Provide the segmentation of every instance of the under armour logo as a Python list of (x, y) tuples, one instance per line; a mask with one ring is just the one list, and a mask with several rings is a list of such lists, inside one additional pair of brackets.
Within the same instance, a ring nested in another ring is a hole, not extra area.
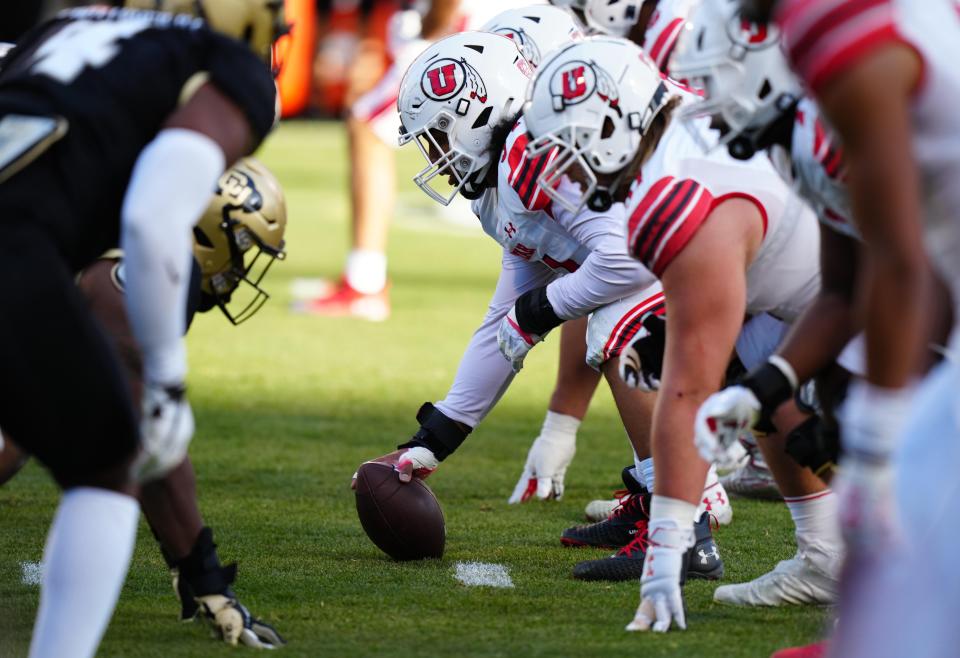
[(508, 223), (505, 227), (504, 230), (507, 235), (512, 238), (517, 231), (516, 227), (512, 223)]
[(713, 558), (719, 560), (720, 556), (715, 545), (713, 545), (709, 553), (707, 553), (701, 549), (698, 552), (700, 559), (701, 564), (704, 565), (708, 564), (709, 558)]

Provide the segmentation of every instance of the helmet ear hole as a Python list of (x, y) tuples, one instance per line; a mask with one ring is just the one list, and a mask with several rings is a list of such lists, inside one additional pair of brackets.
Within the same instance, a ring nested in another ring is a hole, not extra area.
[(493, 106), (488, 106), (479, 114), (475, 120), (472, 125), (472, 129), (476, 129), (481, 128), (487, 125), (493, 110)]
[(758, 93), (758, 99), (765, 100), (769, 96), (772, 91), (772, 87), (770, 83), (769, 79), (764, 79), (763, 83)]
[(601, 130), (601, 139), (608, 139), (614, 134), (615, 130), (615, 124), (608, 114), (604, 119)]
[(214, 244), (202, 229), (196, 226), (192, 229), (196, 243), (200, 245), (207, 248), (214, 248)]

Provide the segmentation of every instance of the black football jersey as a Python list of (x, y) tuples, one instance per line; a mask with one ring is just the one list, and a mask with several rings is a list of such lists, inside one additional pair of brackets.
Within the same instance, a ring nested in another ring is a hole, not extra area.
[(0, 77), (0, 169), (4, 153), (19, 152), (9, 135), (25, 135), (33, 129), (29, 117), (50, 117), (66, 128), (66, 133), (23, 168), (0, 182), (0, 223), (29, 222), (40, 225), (53, 237), (70, 266), (77, 270), (118, 243), (121, 206), (132, 169), (141, 150), (156, 136), (166, 119), (203, 81), (209, 81), (241, 108), (249, 121), (254, 137), (253, 150), (275, 125), (276, 89), (269, 67), (242, 43), (208, 29), (202, 21), (191, 17), (113, 8), (70, 9), (28, 33), (4, 61)]

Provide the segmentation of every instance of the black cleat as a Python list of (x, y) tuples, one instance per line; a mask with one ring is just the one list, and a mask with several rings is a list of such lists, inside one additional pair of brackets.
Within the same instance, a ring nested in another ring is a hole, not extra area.
[(695, 545), (688, 552), (687, 577), (708, 580), (718, 580), (723, 576), (724, 568), (720, 554), (712, 535), (711, 518), (709, 512), (704, 512), (694, 527), (695, 533)]
[[(573, 571), (574, 578), (584, 580), (624, 581), (641, 578), (646, 549), (648, 545), (647, 528), (647, 519), (636, 522), (636, 533), (633, 540), (612, 556), (606, 558), (581, 562), (575, 565)], [(704, 513), (695, 527), (695, 545), (687, 554), (687, 571), (684, 578), (694, 578), (710, 580), (719, 579), (723, 574), (723, 564), (711, 532), (709, 515)]]
[(563, 531), (560, 540), (563, 545), (573, 547), (621, 548), (633, 541), (637, 534), (637, 524), (648, 520), (648, 509), (651, 494), (634, 479), (630, 473), (631, 467), (626, 467), (622, 475), (628, 493), (620, 499), (620, 504), (607, 519), (595, 523), (571, 527)]

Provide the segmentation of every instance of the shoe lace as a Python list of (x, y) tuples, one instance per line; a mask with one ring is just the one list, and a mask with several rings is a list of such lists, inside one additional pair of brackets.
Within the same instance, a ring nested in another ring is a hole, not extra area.
[(646, 519), (640, 519), (635, 524), (637, 531), (633, 539), (627, 544), (620, 548), (616, 554), (617, 557), (632, 557), (636, 552), (645, 553), (649, 545), (648, 530), (648, 523)]
[(610, 513), (609, 519), (618, 518), (623, 515), (629, 515), (634, 513), (639, 505), (642, 512), (642, 496), (633, 494), (626, 489), (622, 489), (614, 492), (614, 496), (618, 499), (618, 506)]

